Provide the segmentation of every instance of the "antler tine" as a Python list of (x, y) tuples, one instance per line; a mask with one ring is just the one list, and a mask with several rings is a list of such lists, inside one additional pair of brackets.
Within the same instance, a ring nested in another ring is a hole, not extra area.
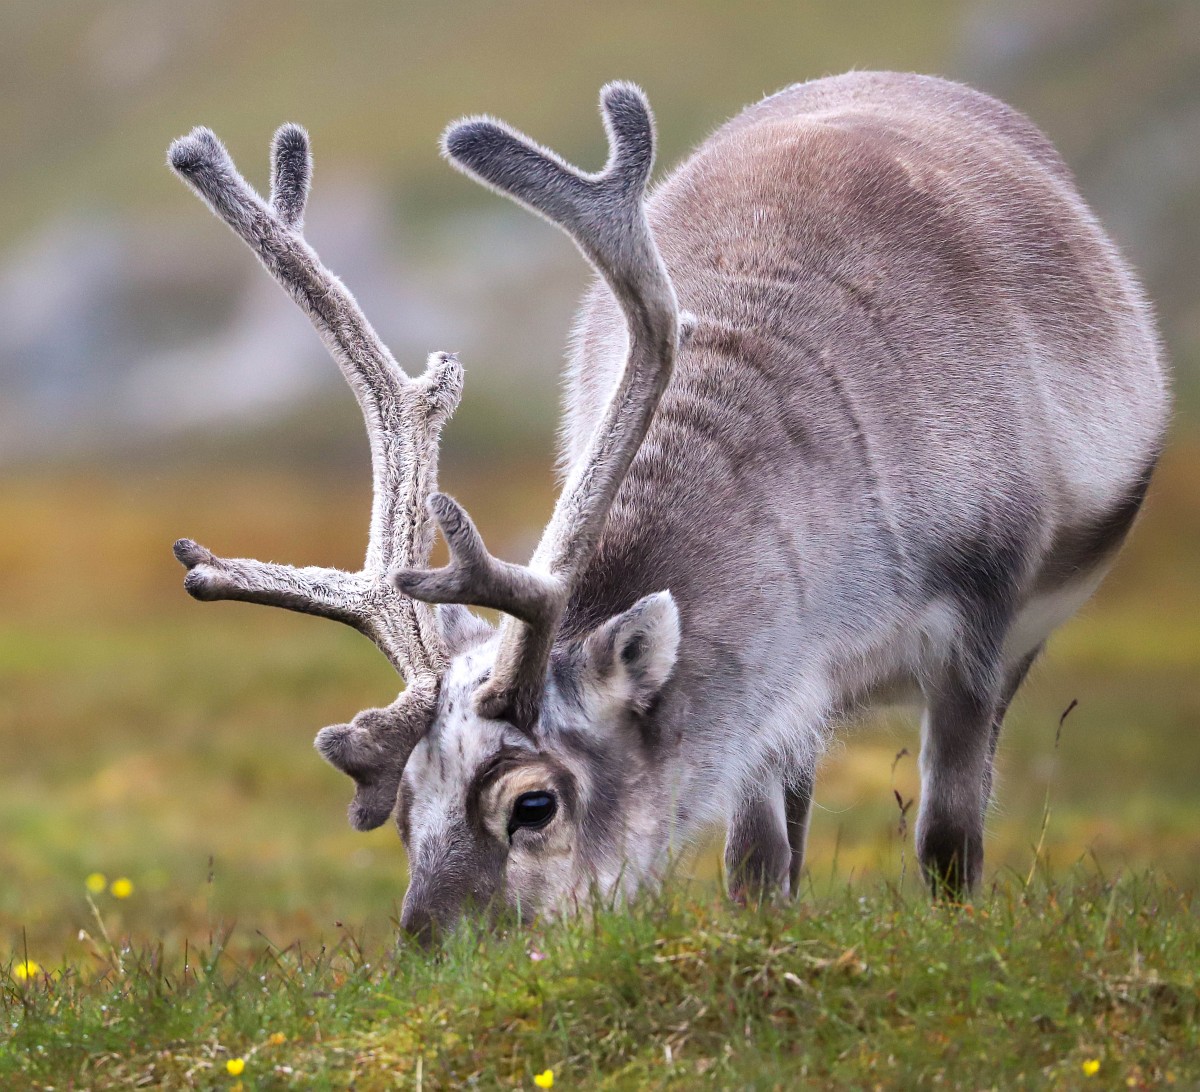
[(393, 573), (393, 579), (399, 589), (411, 597), (430, 603), (468, 603), (498, 610), (536, 626), (554, 622), (552, 605), (562, 597), (564, 589), (555, 578), (537, 573), (528, 568), (504, 562), (489, 554), (473, 522), (460, 504), (445, 494), (437, 493), (429, 498), (429, 507), (440, 527), (451, 552), (451, 564), (438, 570), (400, 570)]
[(374, 829), (386, 822), (394, 808), (401, 778), (409, 756), (428, 728), (436, 707), (438, 681), (428, 675), (417, 680), (386, 708), (363, 710), (348, 723), (326, 727), (318, 733), (314, 745), (323, 758), (356, 780), (356, 793), (349, 810), (349, 821), (355, 829), (363, 831)]
[(674, 293), (645, 220), (643, 198), (654, 160), (654, 127), (649, 105), (639, 87), (619, 81), (605, 86), (601, 93), (601, 111), (609, 143), (609, 160), (600, 172), (591, 174), (580, 171), (553, 152), (501, 122), (485, 117), (466, 119), (448, 128), (443, 137), (443, 152), (452, 165), (491, 188), (510, 197), (565, 230), (608, 283), (621, 302), (668, 305), (672, 315), (676, 310)]
[(360, 830), (381, 824), (390, 812), (406, 759), (434, 716), (438, 681), (447, 654), (429, 607), (401, 595), (387, 577), (391, 566), (423, 566), (432, 546), (434, 526), (424, 502), (436, 488), (439, 434), (461, 397), (463, 374), (455, 356), (432, 354), (423, 375), (414, 379), (404, 374), (349, 292), (321, 263), (301, 234), (312, 169), (308, 137), (300, 126), (284, 125), (274, 136), (271, 155), (271, 191), (269, 204), (241, 177), (224, 147), (211, 131), (200, 127), (171, 144), (168, 163), (237, 234), (308, 315), (355, 393), (370, 439), (374, 488), (369, 541), (363, 569), (355, 573), (323, 568), (296, 568), (246, 559), (219, 558), (189, 539), (176, 542), (175, 555), (188, 570), (185, 589), (199, 600), (238, 599), (324, 616), (349, 624), (368, 636), (408, 680), (408, 688), (388, 709), (364, 711), (349, 724), (324, 729), (317, 740), (320, 753), (359, 782), (350, 819)]
[(504, 124), (485, 118), (468, 119), (449, 128), (443, 139), (444, 155), (463, 172), (528, 206), (566, 231), (612, 289), (626, 318), (630, 342), (624, 372), (585, 455), (572, 470), (533, 558), (519, 581), (508, 565), (489, 556), (462, 509), (431, 498), (431, 508), (456, 552), (450, 567), (424, 579), (409, 570), (396, 574), (396, 583), (410, 594), (438, 602), (455, 601), (494, 605), (508, 613), (493, 674), (475, 696), (482, 715), (507, 718), (526, 730), (536, 722), (549, 654), (572, 587), (592, 556), (614, 497), (645, 435), (672, 371), (679, 338), (679, 316), (674, 290), (645, 218), (644, 197), (654, 158), (654, 128), (645, 94), (630, 83), (613, 83), (601, 92), (601, 110), (611, 147), (607, 163), (600, 173), (586, 174)]
[(272, 146), (269, 206), (284, 225), (296, 231), (301, 230), (311, 182), (312, 160), (307, 133), (299, 125), (285, 124), (274, 135)]

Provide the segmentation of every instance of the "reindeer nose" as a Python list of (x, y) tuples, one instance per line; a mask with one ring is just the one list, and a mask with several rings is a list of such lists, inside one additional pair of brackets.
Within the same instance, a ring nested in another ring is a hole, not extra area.
[(406, 900), (401, 915), (401, 928), (422, 947), (427, 949), (433, 946), (437, 929), (437, 920), (426, 905), (414, 904), (411, 900)]

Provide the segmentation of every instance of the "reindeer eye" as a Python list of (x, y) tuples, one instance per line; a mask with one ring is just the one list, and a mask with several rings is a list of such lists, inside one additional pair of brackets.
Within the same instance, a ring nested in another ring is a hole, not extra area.
[(514, 803), (508, 826), (509, 837), (519, 828), (537, 829), (546, 825), (556, 813), (557, 802), (553, 794), (543, 791), (534, 791), (521, 794)]

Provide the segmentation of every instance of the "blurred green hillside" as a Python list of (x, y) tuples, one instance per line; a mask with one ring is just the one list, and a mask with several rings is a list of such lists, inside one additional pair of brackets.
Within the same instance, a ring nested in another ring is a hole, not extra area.
[(170, 139), (198, 123), (214, 127), (234, 148), (262, 156), (265, 138), (283, 118), (299, 120), (315, 133), (325, 162), (352, 162), (383, 175), (400, 202), (425, 214), (450, 204), (487, 199), (456, 183), (436, 155), (436, 140), (448, 121), (464, 113), (491, 112), (514, 119), (570, 155), (599, 156), (594, 109), (597, 88), (614, 77), (642, 81), (656, 106), (662, 134), (663, 161), (669, 163), (739, 106), (790, 82), (851, 67), (941, 68), (953, 54), (962, 5), (946, 0), (889, 5), (863, 0), (798, 4), (769, 0), (752, 8), (720, 3), (609, 4), (592, 6), (537, 0), (500, 4), (455, 0), (437, 4), (365, 0), (334, 6), (320, 0), (274, 0), (249, 6), (225, 1), (193, 5), (128, 2), (94, 6), (18, 1), (8, 5), (0, 60), (6, 119), (0, 240), (10, 239), (61, 207), (181, 206), (177, 182), (156, 168)]

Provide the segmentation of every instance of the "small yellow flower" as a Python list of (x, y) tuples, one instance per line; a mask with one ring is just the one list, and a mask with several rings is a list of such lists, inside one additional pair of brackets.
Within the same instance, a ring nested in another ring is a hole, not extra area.
[(36, 961), (30, 960), (26, 960), (16, 964), (13, 973), (18, 981), (26, 981), (35, 977), (41, 972), (42, 968)]
[(227, 1059), (226, 1066), (227, 1072), (232, 1076), (238, 1076), (244, 1071), (245, 1065), (245, 1061), (242, 1057)]
[(135, 887), (128, 878), (122, 877), (113, 881), (110, 888), (111, 894), (118, 899), (125, 899), (131, 896)]
[(1100, 1061), (1096, 1059), (1090, 1059), (1083, 1062), (1081, 1067), (1084, 1075), (1088, 1077), (1096, 1076), (1100, 1068)]
[(276, 1046), (281, 1045), (286, 1042), (287, 1036), (283, 1033), (277, 1032), (270, 1035), (267, 1041), (269, 1045)]
[(553, 1088), (554, 1080), (554, 1075), (552, 1069), (546, 1069), (545, 1071), (534, 1076), (534, 1083), (538, 1088), (547, 1089)]
[(100, 894), (106, 889), (108, 881), (105, 875), (100, 872), (93, 872), (86, 877), (85, 881), (85, 885), (88, 891), (93, 894)]

